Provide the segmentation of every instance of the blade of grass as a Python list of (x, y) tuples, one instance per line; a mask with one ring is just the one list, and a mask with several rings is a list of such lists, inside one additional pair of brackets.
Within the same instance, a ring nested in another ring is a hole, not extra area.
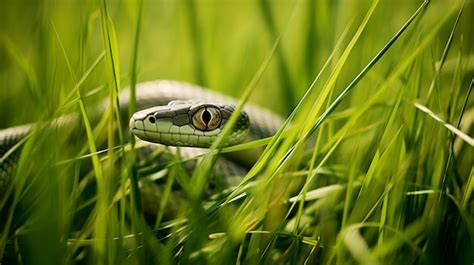
[[(121, 119), (119, 109), (118, 93), (120, 86), (120, 72), (117, 41), (114, 27), (108, 12), (106, 0), (99, 0), (100, 12), (100, 17), (102, 32), (102, 37), (106, 54), (106, 66), (108, 75), (109, 97), (109, 110), (106, 114), (108, 119), (107, 126), (107, 139), (109, 163), (108, 168), (108, 174), (102, 175), (103, 179), (98, 183), (97, 192), (98, 196), (97, 203), (98, 214), (94, 230), (96, 238), (100, 239), (94, 245), (96, 262), (115, 263), (117, 257), (116, 253), (122, 242), (116, 242), (110, 241), (110, 237), (116, 232), (116, 222), (114, 212), (116, 209), (112, 207), (113, 192), (111, 188), (112, 186), (112, 177), (116, 171), (115, 168), (115, 155), (113, 150), (115, 139), (115, 122), (117, 122), (120, 145), (124, 144), (122, 132)], [(126, 157), (122, 156), (123, 160)]]
[(205, 59), (203, 55), (202, 43), (199, 26), (198, 13), (197, 7), (195, 1), (191, 0), (186, 0), (185, 6), (187, 14), (187, 19), (192, 48), (193, 48), (193, 64), (195, 73), (194, 73), (197, 84), (205, 86), (207, 84), (206, 75), (204, 71)]
[(474, 146), (474, 139), (465, 133), (461, 131), (454, 126), (446, 122), (440, 117), (438, 116), (425, 106), (422, 105), (418, 103), (414, 103), (415, 107), (417, 108), (441, 124), (454, 134), (467, 143), (472, 146)]
[(29, 84), (28, 88), (30, 93), (38, 102), (43, 102), (39, 100), (41, 97), (39, 91), (38, 77), (37, 74), (27, 58), (24, 55), (14, 44), (8, 37), (3, 34), (0, 37), (0, 43), (2, 44), (10, 58), (17, 64), (27, 78)]
[[(343, 231), (342, 239), (352, 256), (357, 260), (359, 264), (368, 264), (366, 265), (375, 264), (381, 264), (371, 253), (367, 243), (357, 229), (351, 227)], [(342, 259), (338, 259), (338, 263), (342, 263)]]
[(458, 27), (460, 20), (461, 16), (463, 12), (465, 1), (463, 0), (457, 16), (449, 36), (441, 57), (438, 64), (437, 63), (435, 74), (430, 85), (427, 96), (426, 97), (426, 101), (424, 102), (428, 103), (429, 102), (433, 91), (436, 84), (439, 79), (440, 74), (446, 60), (447, 56), (452, 44), (456, 30)]
[(309, 131), (307, 135), (311, 135), (315, 131), (329, 114), (338, 106), (347, 95), (367, 73), (383, 56), (389, 49), (397, 40), (414, 20), (425, 9), (429, 2), (430, 1), (424, 1), (419, 7), (401, 28), (389, 41), (374, 57), (359, 73), (346, 87), (336, 98), (333, 102), (325, 111), (316, 122)]
[[(277, 64), (278, 72), (277, 76), (279, 77), (281, 83), (280, 88), (284, 96), (282, 97), (286, 99), (285, 109), (285, 113), (291, 113), (293, 107), (296, 102), (296, 98), (292, 89), (287, 89), (294, 87), (289, 70), (287, 64), (288, 64), (285, 58), (284, 51), (282, 45), (278, 45), (275, 54), (275, 59)], [(273, 39), (277, 39), (279, 35), (275, 24), (275, 20), (271, 9), (270, 0), (259, 0), (259, 10), (260, 10), (266, 26), (267, 30)], [(294, 8), (298, 5), (298, 1), (294, 4)]]
[[(334, 136), (337, 139), (356, 123), (364, 113), (365, 113), (381, 98), (392, 83), (394, 83), (413, 62), (426, 48), (431, 43), (448, 19), (456, 9), (452, 8), (447, 14), (430, 32), (416, 47), (414, 51), (406, 57), (407, 58), (394, 68), (395, 70), (392, 74), (385, 79), (385, 81), (375, 93), (375, 94), (366, 101), (352, 116), (346, 123)], [(335, 141), (330, 138), (326, 145), (329, 146)], [(420, 8), (426, 8), (427, 2), (425, 1)], [(419, 14), (420, 10), (419, 8), (415, 13)], [(326, 147), (322, 149), (327, 149)]]
[[(135, 137), (131, 134), (130, 141), (130, 158), (127, 165), (128, 175), (131, 185), (131, 205), (130, 209), (132, 217), (132, 231), (137, 234), (143, 233), (145, 240), (141, 240), (137, 237), (135, 237), (135, 246), (139, 246), (144, 244), (144, 241), (148, 241), (147, 237), (149, 237), (148, 232), (142, 232), (147, 230), (142, 227), (142, 223), (140, 219), (139, 213), (141, 205), (141, 197), (138, 184), (137, 169), (137, 155), (135, 149)], [(128, 104), (128, 113), (130, 118), (136, 110), (136, 90), (138, 66), (138, 54), (143, 13), (144, 0), (139, 0), (136, 4), (138, 8), (137, 9), (135, 32), (134, 38), (131, 69), (130, 70), (130, 96)], [(123, 196), (120, 201), (121, 205), (121, 217), (120, 221), (121, 225), (121, 230), (125, 232), (125, 196)], [(126, 191), (125, 180), (122, 178), (121, 189), (124, 195)], [(143, 264), (145, 260), (145, 255), (138, 254), (137, 257)], [(124, 149), (121, 150), (125, 153)]]
[[(273, 179), (284, 167), (288, 163), (295, 153), (295, 150), (299, 149), (312, 133), (308, 127), (315, 120), (329, 93), (334, 87), (336, 80), (352, 49), (359, 38), (379, 2), (375, 0), (372, 3), (364, 18), (350, 42), (344, 51), (341, 57), (338, 61), (335, 67), (318, 98), (312, 105), (310, 115), (305, 114), (301, 114), (299, 119), (304, 119), (296, 122), (299, 124), (306, 124), (302, 126), (301, 137), (297, 138), (296, 134), (285, 140), (285, 143), (279, 148), (279, 152), (275, 155), (266, 172), (271, 172), (266, 179), (266, 184), (270, 183)], [(327, 111), (320, 116), (320, 121), (327, 117), (330, 112)], [(294, 144), (293, 141), (294, 139), (297, 139)]]
[[(259, 159), (249, 172), (244, 178), (239, 186), (243, 185), (247, 182), (255, 177), (258, 173), (262, 171), (265, 161), (268, 161), (273, 154), (275, 150), (277, 145), (283, 138), (288, 137), (289, 129), (291, 122), (295, 116), (302, 107), (303, 103), (308, 100), (317, 82), (320, 78), (326, 69), (329, 65), (334, 55), (338, 48), (341, 44), (347, 33), (349, 26), (343, 32), (336, 43), (335, 47), (329, 56), (319, 72), (297, 105), (282, 126), (274, 136), (270, 138), (270, 140), (266, 148), (262, 154)], [(233, 194), (237, 194), (239, 187), (237, 187)], [(229, 201), (235, 195), (229, 195)]]

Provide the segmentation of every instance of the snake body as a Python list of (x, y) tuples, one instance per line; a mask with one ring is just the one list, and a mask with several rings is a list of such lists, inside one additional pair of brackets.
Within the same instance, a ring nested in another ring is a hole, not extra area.
[[(236, 100), (216, 92), (192, 84), (176, 81), (158, 80), (138, 84), (136, 97), (138, 110), (143, 110), (136, 113), (130, 120), (130, 128), (135, 135), (145, 140), (171, 145), (206, 147), (210, 145), (216, 134), (220, 132), (232, 112), (232, 106), (236, 104)], [(263, 108), (251, 104), (247, 104), (237, 123), (236, 130), (229, 143), (233, 144), (241, 141), (246, 137), (250, 139), (256, 139), (273, 135), (281, 125), (283, 121), (279, 116)], [(30, 133), (33, 125), (24, 125), (0, 130), (0, 194), (4, 193), (15, 173), (16, 164), (20, 153), (22, 141)], [(212, 124), (205, 124), (206, 128), (201, 131), (191, 124), (194, 114), (203, 107), (207, 111), (215, 107), (219, 108), (219, 113), (221, 120), (215, 129)], [(157, 120), (152, 129), (148, 128), (149, 124), (144, 124), (144, 120), (150, 112), (157, 118), (165, 119), (164, 131), (153, 131), (159, 129), (157, 124), (163, 124)], [(125, 90), (119, 97), (121, 116), (127, 116), (128, 106), (130, 99), (129, 91)], [(160, 115), (159, 110), (166, 110), (166, 114)], [(98, 108), (97, 112), (103, 111), (105, 106)], [(63, 122), (64, 126), (68, 126), (68, 122)], [(186, 113), (186, 117), (178, 115)], [(250, 127), (248, 115), (252, 123)], [(146, 125), (149, 130), (139, 130), (144, 129)], [(173, 115), (169, 116), (170, 110)], [(190, 134), (191, 129), (194, 135)], [(70, 118), (63, 119), (68, 121)]]

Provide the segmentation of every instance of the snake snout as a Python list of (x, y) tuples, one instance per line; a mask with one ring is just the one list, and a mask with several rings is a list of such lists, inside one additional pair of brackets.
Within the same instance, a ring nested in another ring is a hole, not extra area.
[(129, 129), (132, 133), (133, 134), (139, 138), (144, 140), (148, 140), (145, 131), (147, 126), (145, 126), (147, 115), (148, 117), (147, 113), (141, 112), (137, 112), (131, 116), (129, 123)]
[(136, 119), (135, 115), (134, 115), (130, 118), (129, 125), (129, 129), (132, 133), (134, 135), (140, 138), (144, 137), (144, 131), (141, 129), (140, 128), (144, 126), (140, 126), (140, 121)]
[[(164, 106), (158, 106), (136, 112), (131, 118), (129, 123), (130, 131), (139, 138), (146, 141), (171, 146), (189, 146), (194, 147), (209, 148), (221, 133), (225, 125), (230, 118), (235, 108), (233, 105), (203, 102), (190, 101), (188, 102), (174, 102)], [(248, 115), (242, 111), (224, 145), (234, 145), (240, 143), (245, 139), (250, 126)]]

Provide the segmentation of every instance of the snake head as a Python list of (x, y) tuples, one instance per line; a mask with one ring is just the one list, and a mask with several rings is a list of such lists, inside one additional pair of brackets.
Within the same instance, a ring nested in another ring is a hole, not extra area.
[[(202, 102), (196, 101), (173, 101), (165, 106), (157, 106), (136, 112), (131, 118), (129, 124), (131, 132), (140, 139), (151, 142), (174, 146), (184, 146), (209, 148), (217, 138), (235, 109), (233, 105)], [(234, 145), (242, 142), (246, 138), (250, 125), (249, 116), (242, 110), (234, 127), (225, 144), (226, 145)]]

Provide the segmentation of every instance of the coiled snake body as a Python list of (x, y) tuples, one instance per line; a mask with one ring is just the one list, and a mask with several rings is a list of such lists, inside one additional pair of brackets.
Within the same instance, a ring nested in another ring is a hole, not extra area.
[[(208, 147), (222, 129), (233, 110), (233, 106), (236, 102), (234, 99), (198, 86), (181, 82), (160, 80), (137, 84), (137, 109), (141, 110), (131, 117), (129, 125), (132, 133), (143, 140), (170, 145)], [(240, 142), (245, 138), (256, 139), (273, 135), (282, 124), (282, 119), (273, 113), (255, 105), (247, 104), (245, 108), (245, 113), (241, 114), (233, 133), (229, 138), (229, 145)], [(31, 125), (25, 125), (6, 129), (0, 131), (0, 194), (3, 194), (11, 182), (14, 175), (22, 141), (31, 131)], [(122, 116), (127, 116), (129, 94), (128, 90), (120, 95), (121, 108)]]

